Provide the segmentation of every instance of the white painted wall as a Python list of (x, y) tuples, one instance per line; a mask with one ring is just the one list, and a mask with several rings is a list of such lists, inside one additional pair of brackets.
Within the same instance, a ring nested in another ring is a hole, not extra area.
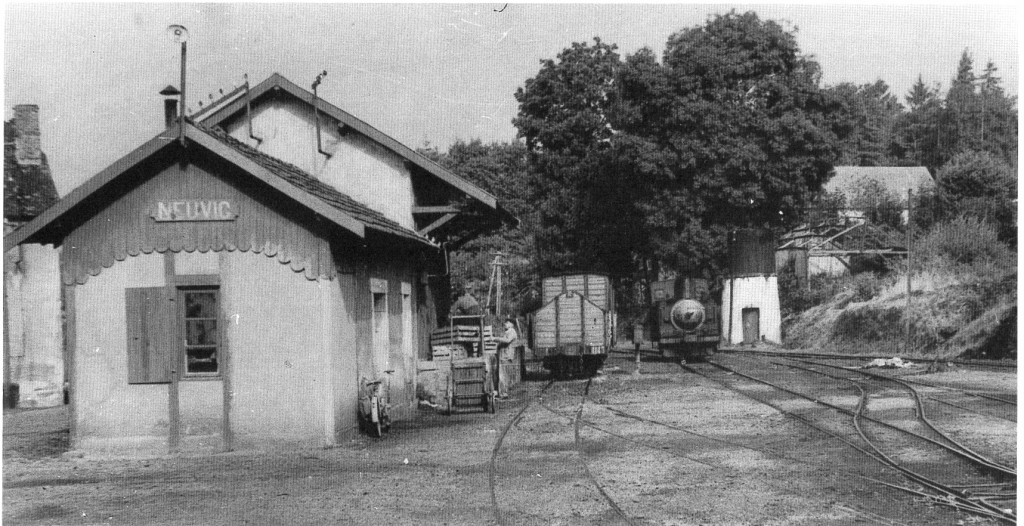
[(760, 338), (773, 343), (781, 343), (781, 315), (777, 276), (756, 276), (725, 280), (722, 296), (723, 313), (722, 326), (723, 338), (727, 345), (736, 345), (743, 342), (742, 310), (748, 308), (759, 308)]
[(59, 249), (49, 245), (27, 244), (12, 249), (5, 257), (4, 293), (8, 332), (5, 337), (10, 355), (10, 382), (20, 385), (18, 407), (50, 407), (63, 404), (64, 365), (63, 360), (63, 341), (61, 321), (61, 289), (59, 269)]
[(842, 262), (845, 261), (848, 265), (850, 259), (848, 256), (842, 257), (842, 261), (836, 256), (813, 256), (808, 258), (808, 276), (814, 276), (823, 274), (831, 276), (839, 276), (849, 274), (849, 269), (847, 265)]
[(312, 108), (293, 99), (264, 102), (253, 109), (253, 132), (262, 142), (250, 139), (247, 121), (244, 117), (234, 122), (225, 123), (225, 128), (231, 136), (265, 153), (295, 165), (337, 189), (407, 228), (414, 229), (412, 213), (413, 198), (411, 177), (403, 158), (356, 132), (344, 134), (338, 133), (338, 122), (321, 112), (321, 140), (324, 150), (332, 154), (330, 159), (317, 151), (315, 118)]
[(137, 287), (160, 287), (165, 285), (163, 254), (153, 253), (127, 258), (93, 276), (83, 285), (75, 285), (75, 352), (73, 357), (75, 378), (72, 392), (73, 448), (88, 450), (91, 454), (142, 455), (166, 454), (169, 429), (169, 393), (167, 384), (128, 385), (127, 380), (127, 343), (125, 289)]
[(228, 349), (231, 392), (229, 418), (233, 444), (237, 449), (303, 445), (320, 446), (334, 443), (333, 391), (329, 353), (332, 333), (327, 318), (330, 314), (328, 289), (337, 283), (330, 281), (311, 281), (275, 260), (259, 254), (240, 252), (222, 252), (220, 258), (222, 311), (226, 319), (225, 338)]

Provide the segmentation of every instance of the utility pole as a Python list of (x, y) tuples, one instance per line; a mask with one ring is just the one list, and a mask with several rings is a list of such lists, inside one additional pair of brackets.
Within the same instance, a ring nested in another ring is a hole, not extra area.
[(907, 194), (907, 213), (908, 211), (906, 240), (907, 248), (907, 299), (905, 316), (905, 332), (906, 340), (905, 353), (911, 352), (911, 322), (912, 288), (911, 284), (912, 264), (912, 231), (913, 227), (912, 204), (912, 190), (908, 189)]
[(485, 309), (490, 305), (491, 291), (495, 290), (495, 314), (500, 320), (502, 312), (502, 268), (507, 264), (500, 260), (505, 255), (499, 251), (493, 254), (495, 258), (491, 264), (492, 270), (491, 277), (487, 297), (485, 303)]

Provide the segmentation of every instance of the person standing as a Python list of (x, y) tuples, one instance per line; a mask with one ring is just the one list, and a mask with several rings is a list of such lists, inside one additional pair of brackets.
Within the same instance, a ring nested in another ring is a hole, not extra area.
[(499, 398), (508, 398), (509, 395), (508, 374), (501, 374), (503, 364), (511, 364), (515, 357), (515, 350), (518, 345), (518, 334), (512, 321), (508, 320), (504, 322), (504, 331), (501, 337), (497, 338), (498, 346), (498, 391)]

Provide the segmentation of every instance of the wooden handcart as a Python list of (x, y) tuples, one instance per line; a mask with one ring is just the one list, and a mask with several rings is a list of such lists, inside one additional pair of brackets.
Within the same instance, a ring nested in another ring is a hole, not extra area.
[[(493, 354), (481, 352), (488, 346), (493, 344), (483, 324), (483, 318), (479, 316), (453, 316), (447, 337), (442, 340), (438, 337), (438, 342), (465, 347), (465, 358), (451, 356), (451, 368), (447, 390), (448, 413), (450, 414), (460, 407), (477, 406), (488, 412), (495, 413), (495, 399), (494, 380), (488, 362)], [(442, 336), (445, 330), (438, 331)]]
[(464, 406), (480, 406), (485, 412), (495, 413), (495, 394), (490, 372), (485, 358), (468, 358), (463, 360), (452, 360), (451, 365), (451, 373), (447, 393), (449, 414)]

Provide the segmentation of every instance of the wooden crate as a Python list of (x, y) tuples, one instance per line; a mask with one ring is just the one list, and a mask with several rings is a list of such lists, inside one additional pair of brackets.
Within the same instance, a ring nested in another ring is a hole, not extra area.
[(460, 406), (480, 406), (483, 410), (493, 412), (494, 408), (492, 396), (493, 390), (491, 383), (486, 358), (470, 358), (461, 360), (452, 360), (451, 365), (451, 390), (449, 404), (449, 409), (453, 410)]

